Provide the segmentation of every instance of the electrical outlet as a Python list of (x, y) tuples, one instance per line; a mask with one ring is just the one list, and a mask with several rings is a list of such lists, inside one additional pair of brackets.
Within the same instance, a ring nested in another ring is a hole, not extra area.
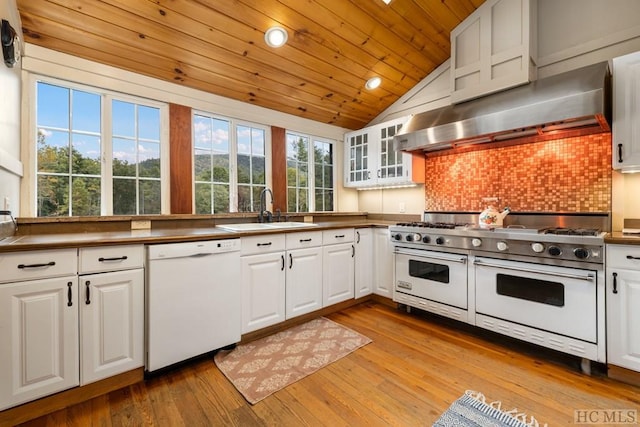
[(131, 223), (131, 230), (136, 230), (151, 229), (151, 221), (149, 220), (132, 220)]
[(5, 196), (4, 199), (3, 206), (3, 210), (11, 210), (11, 207), (10, 200), (9, 196)]
[(399, 205), (399, 212), (401, 213), (405, 213), (406, 211), (406, 206), (405, 202), (400, 202)]

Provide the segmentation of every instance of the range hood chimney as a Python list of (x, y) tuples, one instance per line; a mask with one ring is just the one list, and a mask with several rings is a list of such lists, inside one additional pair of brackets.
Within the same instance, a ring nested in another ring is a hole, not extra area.
[(527, 137), (540, 137), (546, 139), (555, 135), (559, 138), (563, 137), (562, 132), (575, 131), (571, 136), (607, 132), (611, 130), (611, 75), (607, 61), (597, 64), (541, 79), (525, 85), (470, 101), (413, 115), (394, 138), (395, 150), (428, 152), (455, 148), (467, 145), (510, 140)]

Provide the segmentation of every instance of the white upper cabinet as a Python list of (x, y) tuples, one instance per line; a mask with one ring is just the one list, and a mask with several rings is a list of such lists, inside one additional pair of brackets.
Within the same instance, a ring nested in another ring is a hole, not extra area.
[(395, 186), (402, 185), (411, 185), (424, 182), (424, 155), (420, 153), (406, 153), (394, 150), (393, 138), (401, 129), (407, 118), (401, 118), (365, 128), (345, 134), (345, 173), (344, 186), (357, 188)]
[(451, 103), (457, 103), (530, 82), (536, 75), (536, 0), (488, 0), (451, 32)]
[(613, 59), (613, 131), (612, 135), (613, 147), (613, 168), (625, 172), (633, 172), (640, 171), (640, 52), (630, 54)]

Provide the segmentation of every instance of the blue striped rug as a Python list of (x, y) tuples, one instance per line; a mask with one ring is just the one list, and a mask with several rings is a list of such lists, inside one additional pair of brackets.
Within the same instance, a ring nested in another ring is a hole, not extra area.
[(436, 427), (501, 427), (505, 426), (512, 427), (539, 427), (541, 426), (535, 418), (527, 415), (515, 409), (506, 412), (501, 410), (501, 403), (497, 402), (487, 403), (484, 394), (469, 390), (465, 394), (454, 402), (440, 417), (432, 426)]

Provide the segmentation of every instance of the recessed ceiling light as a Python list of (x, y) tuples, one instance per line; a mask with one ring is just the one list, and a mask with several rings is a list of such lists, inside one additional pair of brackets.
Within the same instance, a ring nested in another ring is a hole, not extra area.
[(373, 77), (366, 81), (365, 88), (369, 90), (372, 90), (378, 87), (381, 83), (381, 78), (376, 76), (377, 77)]
[(383, 0), (384, 3), (388, 5), (392, 0)]
[(268, 29), (265, 33), (265, 42), (271, 47), (277, 48), (283, 46), (286, 42), (288, 38), (288, 34), (284, 28), (277, 26)]

